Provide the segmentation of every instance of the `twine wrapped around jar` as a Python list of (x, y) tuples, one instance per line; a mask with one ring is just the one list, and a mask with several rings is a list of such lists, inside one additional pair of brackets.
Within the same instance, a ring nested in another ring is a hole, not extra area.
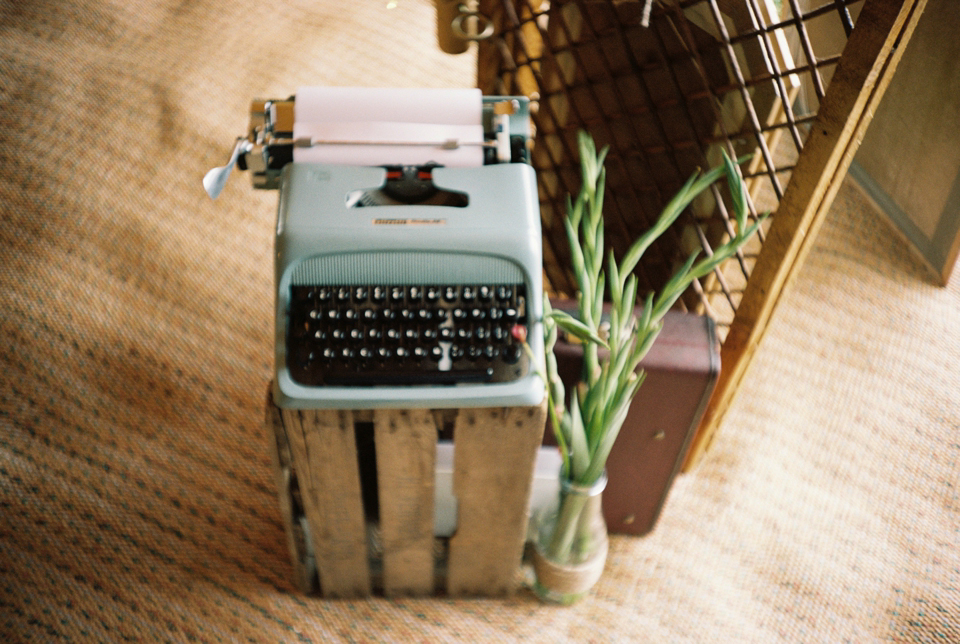
[(605, 474), (591, 486), (579, 486), (562, 477), (561, 488), (556, 505), (545, 510), (538, 519), (536, 540), (532, 559), (536, 576), (535, 591), (541, 599), (564, 604), (572, 603), (588, 592), (600, 578), (604, 569), (608, 550), (607, 528), (602, 511), (602, 493), (608, 479)]

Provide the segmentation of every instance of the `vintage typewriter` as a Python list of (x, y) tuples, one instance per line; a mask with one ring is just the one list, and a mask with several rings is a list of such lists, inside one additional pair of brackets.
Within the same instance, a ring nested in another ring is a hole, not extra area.
[(229, 165), (212, 170), (203, 181), (210, 196), (217, 197), (233, 165), (250, 172), (254, 188), (279, 189), (275, 255), (276, 316), (274, 400), (280, 407), (295, 408), (451, 407), (537, 405), (544, 391), (533, 364), (542, 357), (542, 264), (540, 218), (534, 170), (528, 163), (529, 116), (526, 98), (482, 97), (478, 90), (385, 90), (350, 88), (303, 88), (286, 100), (253, 100), (248, 134), (239, 138)]

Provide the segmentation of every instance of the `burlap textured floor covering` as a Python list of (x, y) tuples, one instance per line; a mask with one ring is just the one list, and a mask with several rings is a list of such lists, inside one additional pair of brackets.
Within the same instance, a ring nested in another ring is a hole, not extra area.
[(0, 374), (0, 641), (349, 641), (840, 642), (960, 640), (960, 281), (939, 289), (853, 185), (845, 185), (796, 286), (781, 308), (735, 407), (702, 467), (679, 479), (655, 533), (646, 538), (613, 537), (606, 572), (590, 597), (570, 609), (540, 605), (526, 589), (505, 600), (426, 599), (331, 601), (302, 597), (293, 588), (262, 419), (271, 362), (271, 241), (276, 193), (251, 191), (247, 175), (237, 175), (217, 202), (208, 201), (199, 182), (207, 168), (226, 162), (232, 139), (244, 131), (250, 98), (290, 95), (300, 85), (471, 86), (474, 61), (436, 52), (431, 4), (425, 0), (358, 2), (116, 2), (0, 2)]

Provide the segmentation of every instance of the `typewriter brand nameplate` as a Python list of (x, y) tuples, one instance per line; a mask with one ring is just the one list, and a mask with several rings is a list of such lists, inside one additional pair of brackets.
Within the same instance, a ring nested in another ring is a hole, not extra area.
[(373, 225), (444, 225), (447, 223), (446, 219), (438, 218), (376, 218), (372, 220)]

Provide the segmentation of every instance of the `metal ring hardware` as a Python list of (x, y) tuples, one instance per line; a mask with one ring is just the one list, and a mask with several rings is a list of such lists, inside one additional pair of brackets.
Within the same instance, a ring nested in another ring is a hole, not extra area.
[[(460, 4), (458, 7), (458, 15), (451, 21), (451, 28), (454, 34), (459, 38), (466, 40), (480, 41), (488, 38), (493, 35), (494, 30), (494, 26), (491, 20), (476, 10), (469, 7), (465, 4)], [(463, 27), (464, 21), (469, 18), (476, 18), (476, 28), (474, 33), (468, 33)]]

